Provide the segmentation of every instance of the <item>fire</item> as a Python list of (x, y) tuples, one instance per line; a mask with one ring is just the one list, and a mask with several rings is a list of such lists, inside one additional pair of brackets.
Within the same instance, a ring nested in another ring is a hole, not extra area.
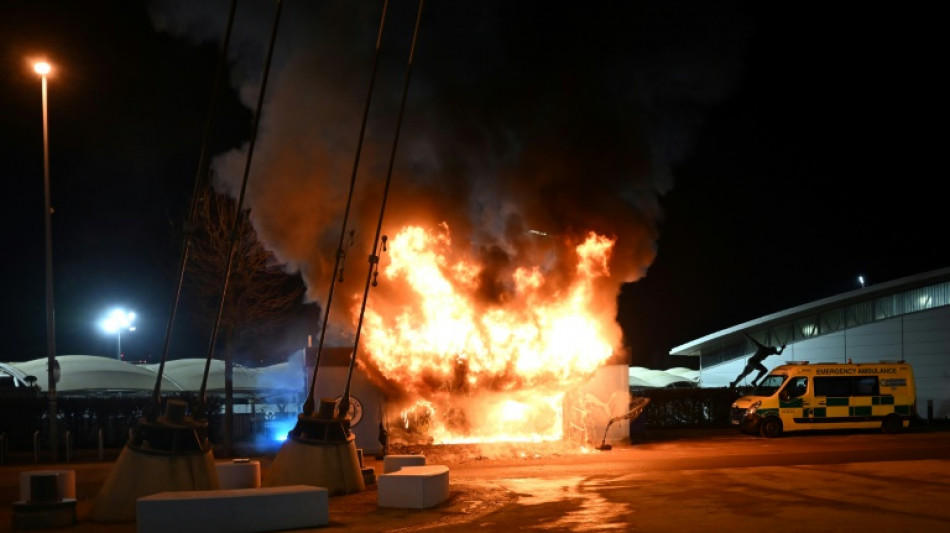
[[(528, 390), (516, 392), (513, 400), (511, 394), (489, 394), (455, 397), (450, 394), (436, 393), (433, 401), (422, 399), (400, 412), (401, 428), (408, 433), (423, 434), (425, 440), (441, 444), (517, 442), (542, 442), (562, 439), (563, 430), (562, 400), (565, 394), (556, 392), (546, 394)], [(446, 406), (440, 410), (435, 404)]]
[(448, 225), (443, 223), (432, 232), (418, 226), (405, 226), (388, 244), (388, 263), (381, 272), (381, 284), (364, 316), (365, 350), (372, 366), (387, 380), (410, 398), (400, 417), (406, 430), (424, 431), (434, 443), (559, 440), (564, 436), (563, 403), (566, 391), (586, 379), (611, 356), (619, 340), (616, 324), (605, 320), (596, 280), (609, 277), (609, 259), (615, 240), (592, 232), (578, 244), (566, 247), (574, 267), (555, 280), (550, 262), (512, 267), (501, 281), (503, 288), (495, 298), (483, 297), (485, 268), (470, 253), (460, 252), (452, 241)]

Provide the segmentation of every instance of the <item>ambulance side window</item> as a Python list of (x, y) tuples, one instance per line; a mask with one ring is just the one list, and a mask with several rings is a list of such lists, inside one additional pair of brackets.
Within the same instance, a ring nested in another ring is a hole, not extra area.
[(807, 390), (808, 378), (803, 376), (801, 376), (792, 379), (787, 388), (788, 392), (790, 398), (796, 398), (804, 395)]
[(839, 397), (862, 396), (875, 396), (879, 395), (879, 389), (878, 376), (862, 376), (858, 377), (844, 376), (837, 376), (833, 377), (817, 377), (814, 382), (815, 392), (815, 396)]
[(852, 381), (850, 377), (836, 377), (817, 377), (814, 381), (815, 396), (820, 397), (848, 397), (852, 395)]
[(877, 396), (879, 393), (878, 380), (878, 376), (863, 376), (854, 378), (854, 387), (853, 396)]

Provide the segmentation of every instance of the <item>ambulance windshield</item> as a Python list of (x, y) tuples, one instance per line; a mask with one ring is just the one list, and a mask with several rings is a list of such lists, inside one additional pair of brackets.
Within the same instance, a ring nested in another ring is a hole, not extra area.
[(770, 374), (763, 379), (755, 388), (752, 393), (753, 396), (758, 396), (769, 397), (773, 396), (782, 385), (787, 378), (787, 375), (775, 374)]

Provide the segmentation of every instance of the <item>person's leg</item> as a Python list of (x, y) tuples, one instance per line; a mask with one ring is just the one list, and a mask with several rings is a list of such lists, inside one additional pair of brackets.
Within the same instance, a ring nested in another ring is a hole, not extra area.
[(757, 382), (763, 378), (768, 371), (766, 367), (760, 363), (757, 366), (758, 372), (757, 376), (753, 380), (751, 385), (756, 386)]
[(747, 365), (744, 369), (740, 374), (734, 381), (730, 383), (730, 388), (734, 388), (743, 378), (753, 370), (753, 366)]

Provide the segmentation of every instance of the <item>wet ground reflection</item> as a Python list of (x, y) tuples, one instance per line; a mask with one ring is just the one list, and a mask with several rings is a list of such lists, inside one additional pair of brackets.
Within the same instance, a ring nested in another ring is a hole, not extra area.
[(517, 496), (518, 513), (537, 515), (537, 521), (532, 529), (548, 530), (591, 531), (622, 531), (627, 529), (629, 516), (633, 511), (628, 504), (609, 500), (601, 493), (605, 486), (599, 480), (578, 476), (553, 479), (528, 478), (506, 479), (503, 484)]

